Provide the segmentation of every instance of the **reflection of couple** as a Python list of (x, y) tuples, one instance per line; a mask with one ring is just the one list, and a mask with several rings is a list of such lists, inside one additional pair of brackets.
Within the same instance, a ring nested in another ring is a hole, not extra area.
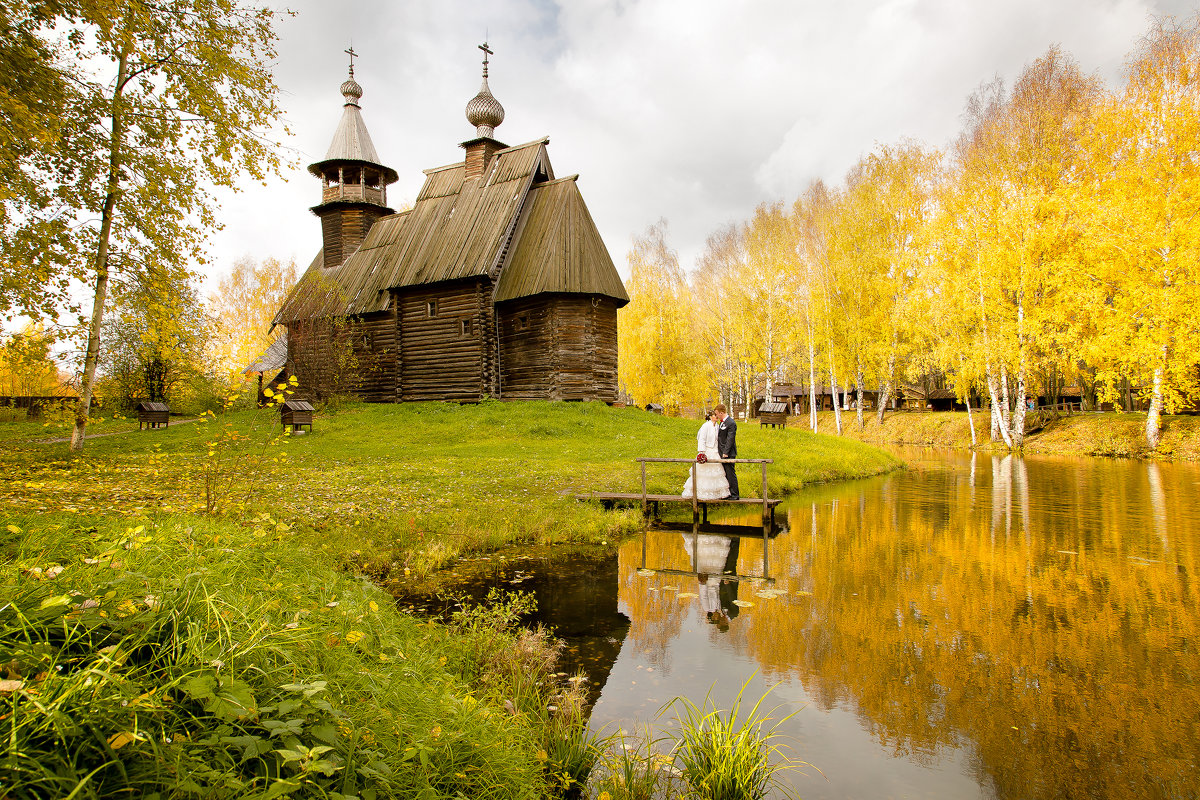
[(737, 615), (737, 606), (733, 601), (737, 598), (737, 581), (722, 580), (723, 573), (736, 571), (740, 540), (725, 536), (702, 534), (695, 536), (691, 534), (683, 534), (684, 546), (697, 574), (700, 603), (707, 620), (723, 631), (728, 629), (731, 618)]
[(733, 463), (712, 463), (717, 459), (733, 459), (737, 457), (736, 440), (736, 423), (727, 413), (724, 405), (718, 404), (699, 430), (697, 436), (698, 463), (694, 467), (696, 487), (693, 491), (693, 478), (690, 474), (683, 488), (682, 497), (694, 496), (699, 500), (738, 499), (740, 494)]

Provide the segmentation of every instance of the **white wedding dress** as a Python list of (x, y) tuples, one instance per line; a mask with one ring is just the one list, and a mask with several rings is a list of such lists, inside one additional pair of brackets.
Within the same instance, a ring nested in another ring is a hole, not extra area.
[[(697, 436), (697, 453), (703, 452), (711, 460), (707, 463), (695, 463), (697, 488), (695, 495), (698, 500), (718, 500), (729, 495), (729, 487), (722, 464), (710, 461), (720, 458), (717, 447), (718, 437), (718, 426), (714, 422), (706, 421), (699, 430)], [(683, 489), (682, 496), (690, 499), (693, 495), (691, 469), (689, 466), (689, 475)]]

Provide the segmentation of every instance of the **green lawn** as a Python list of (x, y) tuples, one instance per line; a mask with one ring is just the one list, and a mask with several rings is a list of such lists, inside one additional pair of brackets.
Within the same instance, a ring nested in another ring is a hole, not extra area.
[[(579, 697), (554, 675), (552, 642), (514, 628), (503, 603), (448, 624), (427, 624), (397, 611), (386, 590), (423, 578), (461, 554), (527, 542), (607, 544), (641, 525), (637, 512), (609, 512), (563, 495), (578, 489), (630, 490), (638, 485), (637, 456), (692, 457), (697, 423), (595, 404), (351, 405), (339, 413), (318, 415), (312, 435), (278, 438), (274, 411), (240, 412), (206, 421), (89, 440), (83, 456), (70, 456), (65, 444), (45, 444), (42, 425), (6, 429), (0, 455), (0, 730), (7, 747), (0, 759), (0, 781), (11, 798), (86, 797), (518, 797), (559, 796), (566, 774), (578, 774)], [(896, 460), (864, 444), (796, 431), (760, 430), (753, 424), (739, 428), (740, 455), (773, 459), (771, 492), (895, 468)], [(686, 465), (660, 465), (651, 471), (651, 490), (677, 492)]]

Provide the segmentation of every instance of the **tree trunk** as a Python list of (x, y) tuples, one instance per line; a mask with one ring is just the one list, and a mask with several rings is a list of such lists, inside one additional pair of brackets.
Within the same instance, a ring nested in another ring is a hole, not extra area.
[(810, 428), (815, 433), (818, 429), (818, 417), (816, 404), (817, 400), (815, 384), (816, 380), (817, 371), (815, 363), (815, 346), (812, 333), (811, 325), (810, 323), (809, 334), (809, 364), (810, 368), (809, 381), (809, 406)]
[(1022, 447), (1025, 434), (1025, 420), (1027, 405), (1026, 399), (1027, 389), (1027, 370), (1026, 347), (1023, 337), (1023, 326), (1024, 320), (1023, 303), (1019, 303), (1017, 310), (1018, 343), (1019, 355), (1016, 391), (1017, 406), (1014, 410), (1011, 429), (1011, 437), (1012, 445), (1016, 450)]
[[(887, 405), (891, 398), (892, 382), (892, 378), (894, 373), (895, 359), (895, 347), (889, 354), (887, 372), (881, 388), (877, 412), (877, 424), (882, 425), (884, 418)], [(893, 336), (893, 345), (895, 344), (895, 336)]]
[[(976, 435), (974, 428), (970, 394), (971, 394), (969, 386), (965, 394), (965, 401), (971, 437), (971, 446), (973, 450), (977, 446)], [(963, 369), (963, 359), (960, 353), (958, 360), (959, 364), (959, 376), (962, 377)]]
[(831, 351), (829, 358), (831, 381), (831, 400), (833, 407), (836, 431), (840, 437), (843, 431), (841, 417), (841, 412), (837, 389), (838, 387), (835, 366), (833, 356)]
[[(1007, 416), (997, 390), (997, 382), (993, 376), (989, 365), (987, 369), (987, 381), (992, 410), (992, 433), (994, 442), (996, 432), (998, 431), (1006, 445), (1012, 450), (1013, 445), (1007, 421)], [(1003, 386), (1004, 380), (1002, 367), (1001, 385)], [(1003, 394), (1007, 397), (1006, 389)]]
[(860, 363), (856, 373), (856, 414), (858, 426), (860, 430), (864, 427), (863, 412), (863, 375)]
[[(1147, 445), (1151, 451), (1156, 450), (1160, 442), (1161, 434), (1161, 415), (1164, 403), (1163, 383), (1164, 379), (1164, 370), (1162, 366), (1157, 366), (1153, 373), (1152, 393), (1146, 420), (1145, 430)], [(1165, 346), (1162, 353), (1163, 361), (1167, 360)]]
[(969, 390), (966, 396), (966, 408), (968, 416), (968, 421), (971, 437), (971, 446), (973, 450), (977, 446), (976, 435), (973, 423), (973, 416)]
[(109, 165), (106, 186), (106, 193), (101, 213), (101, 224), (94, 263), (95, 277), (93, 308), (88, 327), (88, 341), (84, 362), (80, 393), (70, 445), (70, 452), (80, 452), (83, 448), (93, 395), (98, 362), (100, 333), (106, 300), (109, 275), (108, 257), (113, 220), (120, 184), (125, 128), (122, 92), (125, 87), (128, 57), (131, 46), (127, 41), (122, 46), (118, 59), (118, 71), (110, 107), (111, 135), (109, 146)]

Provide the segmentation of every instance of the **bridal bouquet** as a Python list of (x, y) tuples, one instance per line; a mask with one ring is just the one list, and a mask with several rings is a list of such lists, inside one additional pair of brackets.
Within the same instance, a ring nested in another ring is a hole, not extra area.
[(708, 459), (705, 453), (702, 452), (697, 454), (696, 461), (699, 463), (706, 463)]

